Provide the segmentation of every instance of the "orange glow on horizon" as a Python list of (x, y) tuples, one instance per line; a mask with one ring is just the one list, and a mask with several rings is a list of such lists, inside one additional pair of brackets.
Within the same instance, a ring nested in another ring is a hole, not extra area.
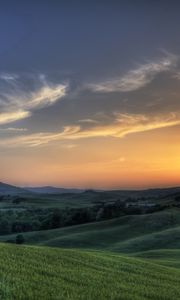
[(32, 148), (30, 152), (26, 150), (8, 157), (8, 165), (5, 158), (1, 163), (1, 180), (20, 185), (36, 186), (41, 185), (52, 185), (68, 187), (97, 188), (104, 188), (108, 189), (115, 188), (134, 188), (159, 187), (180, 185), (180, 144), (177, 133), (174, 126), (173, 128), (155, 130), (138, 134), (130, 135), (122, 139), (112, 138), (107, 138), (82, 140), (77, 143), (75, 147), (64, 148), (58, 144), (53, 147), (49, 146), (46, 147)]

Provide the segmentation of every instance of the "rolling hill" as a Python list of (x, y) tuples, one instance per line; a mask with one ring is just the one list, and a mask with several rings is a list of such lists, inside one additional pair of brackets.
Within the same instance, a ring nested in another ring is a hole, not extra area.
[(134, 255), (133, 256), (141, 258), (150, 260), (152, 262), (167, 266), (173, 267), (176, 268), (180, 268), (180, 249), (162, 249), (158, 250), (153, 250), (141, 252), (137, 253)]
[[(127, 215), (103, 221), (48, 230), (28, 232), (23, 232), (26, 245), (17, 246), (14, 243), (18, 234), (0, 235), (0, 279), (0, 299), (5, 300), (36, 300), (75, 300), (107, 300), (180, 300), (180, 208), (175, 208), (167, 208), (157, 212), (145, 214)], [(90, 191), (79, 194), (79, 198), (73, 194), (55, 197), (45, 196), (29, 196), (23, 200), (32, 203), (49, 207), (50, 203), (54, 206), (60, 200), (67, 204), (67, 200), (80, 206), (93, 202), (94, 196), (97, 200), (104, 195), (108, 197), (106, 192), (99, 193)], [(113, 193), (109, 192), (113, 199), (118, 196), (117, 191)], [(8, 191), (12, 186), (5, 185)], [(17, 192), (16, 187), (12, 187), (15, 193)], [(16, 213), (12, 209), (11, 214)]]
[(36, 299), (41, 300), (68, 300), (97, 300), (152, 300), (156, 299), (161, 300), (180, 300), (180, 269), (163, 266), (153, 262), (138, 258), (115, 255), (104, 252), (92, 252), (76, 250), (68, 250), (44, 247), (21, 246), (2, 244), (0, 246), (0, 279), (1, 277), (0, 292), (1, 300), (10, 300), (21, 299), (32, 300)]
[(84, 191), (85, 190), (78, 189), (74, 189), (60, 188), (48, 186), (42, 187), (25, 187), (23, 188), (12, 185), (6, 183), (0, 182), (0, 195), (10, 195), (29, 194), (53, 194), (51, 195), (56, 194), (76, 193), (80, 193)]
[[(132, 253), (150, 250), (161, 249), (175, 249), (180, 247), (180, 209), (170, 209), (151, 214), (122, 216), (124, 217), (98, 222), (55, 229), (23, 233), (25, 239), (25, 243), (30, 244), (35, 244), (56, 247), (90, 249), (105, 250), (124, 253)], [(6, 236), (0, 236), (0, 241), (15, 240), (16, 235), (10, 235)]]
[(45, 186), (43, 187), (25, 187), (24, 189), (31, 192), (41, 194), (57, 194), (74, 193), (80, 193), (84, 191), (84, 190), (79, 189), (63, 188), (49, 186)]
[(29, 193), (28, 191), (22, 188), (11, 185), (4, 183), (0, 182), (0, 195), (14, 195), (25, 194)]

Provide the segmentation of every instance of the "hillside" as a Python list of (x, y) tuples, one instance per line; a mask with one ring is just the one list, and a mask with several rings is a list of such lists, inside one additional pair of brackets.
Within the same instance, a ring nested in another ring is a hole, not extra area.
[[(0, 299), (5, 300), (42, 300), (96, 300), (176, 300), (180, 299), (180, 247), (180, 208), (167, 208), (157, 212), (145, 214), (124, 215), (120, 217), (108, 220), (47, 230), (28, 232), (23, 232), (26, 246), (18, 246), (11, 243), (16, 241), (17, 234), (0, 235), (0, 241), (9, 243), (0, 243), (0, 276), (1, 280), (0, 289)], [(52, 206), (62, 198), (50, 197), (37, 198), (32, 196), (21, 201), (28, 201), (32, 204), (32, 199), (37, 206), (44, 201), (49, 206), (52, 199)], [(84, 196), (91, 204), (93, 191), (80, 194), (80, 200), (76, 202), (81, 206), (85, 205)], [(17, 208), (13, 209), (6, 211), (14, 217), (17, 213)], [(72, 193), (71, 197), (72, 204), (77, 198)], [(25, 211), (28, 219), (28, 211), (31, 215), (33, 210)], [(1, 214), (5, 216), (5, 211), (1, 207)], [(96, 191), (94, 196), (99, 197)], [(64, 203), (66, 198), (62, 195)]]
[(123, 256), (114, 255), (106, 253), (56, 249), (43, 247), (29, 247), (0, 244), (0, 262), (1, 266), (0, 271), (1, 282), (0, 289), (1, 300), (10, 300), (21, 299), (32, 300), (36, 299), (53, 300), (75, 300), (107, 300), (147, 300), (155, 299), (164, 300), (178, 300), (180, 297), (180, 270), (173, 268), (163, 266), (140, 259)]
[(151, 262), (157, 263), (163, 265), (178, 268), (180, 268), (180, 249), (163, 249), (159, 250), (153, 250), (136, 253), (136, 255), (134, 256), (139, 257), (145, 259), (151, 260)]
[(84, 191), (80, 189), (67, 188), (63, 188), (48, 186), (44, 186), (42, 187), (25, 187), (24, 189), (34, 193), (43, 194), (61, 194), (66, 193), (64, 194), (69, 193), (80, 193)]
[(29, 192), (25, 190), (25, 189), (11, 185), (4, 183), (0, 182), (0, 195), (13, 195), (26, 194)]
[[(59, 208), (63, 209), (70, 208), (79, 208), (97, 206), (101, 206), (105, 204), (114, 204), (120, 202), (126, 203), (128, 202), (137, 206), (139, 201), (141, 205), (148, 203), (154, 205), (169, 205), (175, 202), (175, 198), (180, 199), (180, 195), (179, 188), (158, 189), (146, 190), (141, 190), (137, 191), (133, 190), (114, 190), (104, 191), (86, 190), (86, 191), (75, 189), (69, 189), (50, 187), (22, 188), (7, 184), (3, 183), (0, 183), (0, 192), (1, 200), (0, 207), (3, 208), (21, 209), (42, 208)], [(21, 198), (18, 205), (13, 205), (15, 204), (13, 200), (16, 196)]]
[[(151, 214), (139, 215), (131, 215), (122, 217), (115, 219), (93, 223), (90, 223), (82, 225), (72, 226), (51, 230), (46, 230), (35, 232), (22, 233), (24, 234), (26, 244), (38, 244), (56, 247), (77, 248), (110, 250), (114, 252), (131, 253), (156, 249), (161, 249), (176, 248), (180, 247), (180, 209), (170, 209)], [(11, 240), (15, 239), (16, 235), (10, 235), (6, 236), (0, 236), (1, 241)]]

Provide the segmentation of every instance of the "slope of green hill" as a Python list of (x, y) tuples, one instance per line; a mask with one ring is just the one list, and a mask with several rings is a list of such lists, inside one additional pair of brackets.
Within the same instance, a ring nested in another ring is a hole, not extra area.
[(180, 248), (180, 238), (179, 240), (180, 234), (180, 226), (177, 226), (177, 227), (148, 234), (129, 239), (125, 241), (122, 242), (120, 241), (113, 246), (113, 250), (115, 251), (126, 252), (131, 252), (146, 251), (156, 249), (166, 249), (168, 248), (173, 249)]
[(139, 257), (145, 259), (151, 260), (151, 262), (153, 262), (167, 266), (175, 267), (176, 268), (180, 268), (180, 249), (161, 249), (159, 250), (153, 250), (136, 253), (136, 255), (134, 256)]
[[(38, 244), (57, 247), (74, 248), (100, 249), (120, 252), (131, 253), (148, 250), (168, 248), (175, 248), (180, 247), (180, 209), (170, 209), (172, 210), (161, 211), (157, 213), (141, 215), (130, 215), (115, 219), (99, 222), (75, 226), (61, 228), (59, 229), (25, 233), (24, 234), (26, 244)], [(11, 239), (15, 239), (16, 234), (9, 236), (1, 236), (0, 240), (5, 241)]]
[(99, 252), (90, 252), (75, 250), (66, 250), (53, 248), (9, 245), (5, 244), (0, 244), (0, 299), (3, 300), (52, 300), (107, 300), (152, 300), (176, 300), (180, 299), (180, 270), (163, 266), (140, 259)]

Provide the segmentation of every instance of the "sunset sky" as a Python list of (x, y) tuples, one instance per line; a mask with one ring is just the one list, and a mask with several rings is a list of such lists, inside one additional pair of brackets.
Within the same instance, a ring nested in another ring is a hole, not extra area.
[(0, 181), (23, 186), (50, 185), (68, 187), (118, 189), (175, 186), (180, 184), (180, 16), (180, 1), (174, 1), (58, 1), (32, 1), (2, 1), (0, 5)]

